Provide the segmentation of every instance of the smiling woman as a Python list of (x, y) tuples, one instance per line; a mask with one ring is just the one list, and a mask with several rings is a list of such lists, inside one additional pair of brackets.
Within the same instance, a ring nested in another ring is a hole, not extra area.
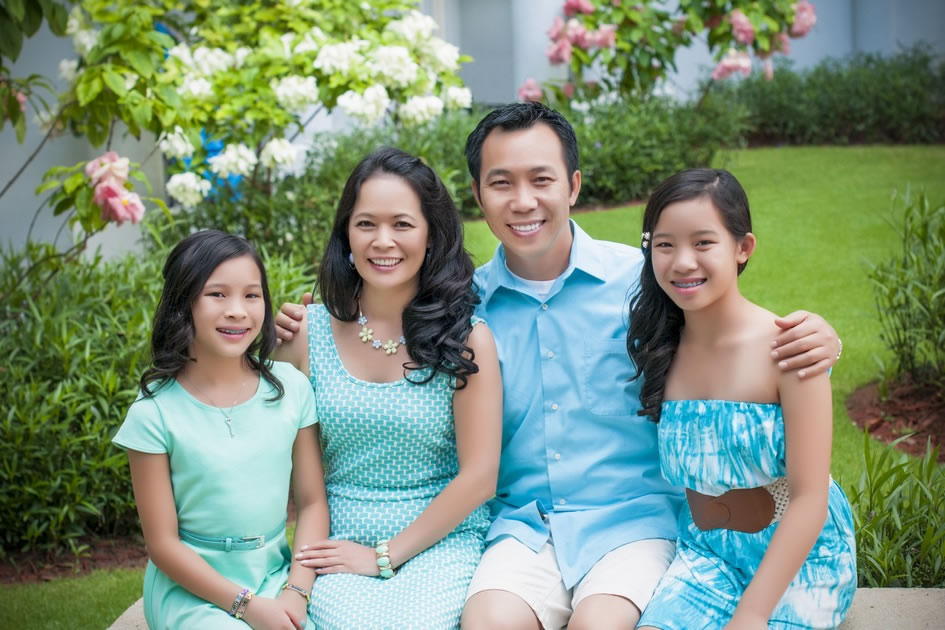
[[(438, 176), (424, 162), (397, 149), (382, 149), (364, 158), (347, 180), (320, 268), (319, 286), (323, 303), (300, 311), (300, 330), (276, 352), (308, 374), (316, 394), (331, 516), (331, 539), (305, 539), (300, 559), (317, 573), (309, 614), (317, 627), (329, 629), (372, 626), (449, 628), (458, 626), (466, 589), (481, 554), (489, 517), (483, 503), (494, 494), (500, 449), (502, 394), (497, 355), (490, 331), (472, 314), (478, 300), (472, 286), (473, 265), (463, 246), (462, 226), (456, 208)], [(283, 305), (283, 313), (297, 311), (296, 305)]]

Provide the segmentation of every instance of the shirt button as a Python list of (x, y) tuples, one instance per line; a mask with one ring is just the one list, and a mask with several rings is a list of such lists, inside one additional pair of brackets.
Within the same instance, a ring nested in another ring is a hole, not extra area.
[(558, 410), (559, 406), (557, 403), (552, 403), (551, 407), (554, 411)]
[(543, 310), (547, 310), (549, 307), (547, 303), (543, 303), (541, 306), (542, 311)]
[(567, 502), (567, 500), (563, 498), (562, 498), (558, 500), (559, 505), (565, 505)]
[(554, 354), (553, 351), (548, 351), (546, 355), (548, 359), (554, 358)]
[(561, 458), (561, 457), (560, 453), (555, 453), (554, 455), (554, 459), (556, 460), (560, 460)]

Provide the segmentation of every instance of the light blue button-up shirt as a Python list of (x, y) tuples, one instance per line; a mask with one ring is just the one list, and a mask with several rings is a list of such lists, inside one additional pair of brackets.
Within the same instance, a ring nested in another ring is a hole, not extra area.
[(568, 267), (554, 282), (544, 301), (508, 270), (502, 245), (491, 260), (476, 271), (475, 281), (482, 300), (477, 313), (487, 320), (496, 340), (503, 381), (503, 437), (497, 493), (490, 505), (494, 520), (487, 538), (488, 542), (510, 535), (537, 552), (551, 535), (565, 588), (573, 587), (603, 555), (622, 545), (646, 538), (677, 539), (676, 516), (683, 494), (661, 478), (657, 446), (657, 425), (638, 414), (640, 381), (629, 382), (634, 370), (625, 346), (629, 315), (628, 298), (637, 285), (643, 258), (639, 250), (625, 245), (594, 240), (572, 221), (573, 243)]

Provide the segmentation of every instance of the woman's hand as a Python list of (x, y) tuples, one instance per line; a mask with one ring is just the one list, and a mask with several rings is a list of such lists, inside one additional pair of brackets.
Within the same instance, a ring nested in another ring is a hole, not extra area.
[(351, 573), (369, 576), (378, 576), (377, 556), (373, 547), (369, 547), (345, 540), (325, 540), (320, 542), (302, 546), (301, 550), (296, 556), (296, 560), (300, 560), (303, 566), (314, 568), (318, 575), (337, 573)]
[(305, 622), (305, 613), (296, 618), (284, 608), (283, 603), (271, 598), (254, 596), (247, 606), (242, 618), (253, 630), (302, 630)]
[(288, 615), (291, 619), (299, 622), (298, 628), (301, 629), (305, 624), (305, 620), (307, 616), (307, 601), (300, 593), (284, 588), (276, 599), (276, 601)]

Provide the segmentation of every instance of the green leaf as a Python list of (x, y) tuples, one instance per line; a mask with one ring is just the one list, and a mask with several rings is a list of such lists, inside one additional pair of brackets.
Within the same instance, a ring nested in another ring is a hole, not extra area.
[(132, 67), (139, 75), (146, 78), (150, 78), (153, 73), (154, 69), (151, 59), (146, 53), (135, 49), (130, 50), (125, 50), (121, 55)]
[(51, 31), (58, 36), (64, 36), (66, 33), (66, 29), (68, 21), (68, 14), (64, 6), (57, 3), (53, 3), (49, 12), (46, 13), (47, 22)]
[(27, 128), (26, 127), (26, 118), (20, 110), (15, 110), (17, 115), (14, 123), (14, 127), (17, 139), (17, 142), (22, 144), (25, 138)]
[(38, 196), (45, 192), (51, 190), (60, 186), (60, 181), (53, 179), (49, 179), (36, 188), (34, 194)]
[(23, 34), (19, 27), (10, 17), (3, 7), (0, 7), (0, 56), (5, 56), (9, 58), (13, 61), (16, 61), (22, 48), (23, 38)]
[(76, 92), (80, 107), (84, 107), (93, 100), (101, 92), (103, 85), (101, 78), (97, 76), (90, 77), (83, 73), (80, 77), (76, 86)]
[(7, 11), (14, 21), (18, 22), (22, 22), (25, 15), (25, 8), (23, 0), (5, 0), (4, 4)]
[(145, 129), (149, 127), (152, 116), (152, 106), (150, 102), (151, 101), (143, 100), (140, 102), (133, 106), (131, 110), (132, 117), (139, 128)]
[(67, 178), (63, 184), (63, 188), (66, 194), (70, 195), (87, 180), (84, 172), (78, 172)]
[(21, 22), (22, 30), (27, 37), (33, 36), (38, 30), (42, 23), (43, 13), (41, 7), (34, 0), (30, 0), (26, 5), (24, 18)]
[(106, 85), (119, 97), (124, 96), (127, 92), (125, 85), (125, 81), (122, 76), (110, 69), (105, 69), (102, 74), (102, 77)]

